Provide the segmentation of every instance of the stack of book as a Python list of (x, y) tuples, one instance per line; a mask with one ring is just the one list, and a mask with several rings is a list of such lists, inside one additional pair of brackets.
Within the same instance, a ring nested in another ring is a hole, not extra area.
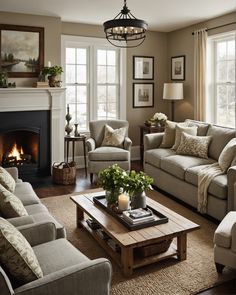
[(155, 220), (155, 218), (151, 210), (147, 209), (137, 208), (139, 209), (136, 209), (128, 211), (124, 211), (122, 215), (124, 219), (125, 220), (131, 224), (138, 224), (153, 221)]
[(40, 88), (44, 88), (49, 87), (49, 86), (48, 82), (40, 81), (35, 82), (33, 83), (33, 87)]

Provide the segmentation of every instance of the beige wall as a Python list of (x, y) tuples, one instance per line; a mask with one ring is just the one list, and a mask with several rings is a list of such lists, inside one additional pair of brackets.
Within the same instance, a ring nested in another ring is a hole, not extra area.
[[(171, 56), (186, 55), (186, 78), (184, 82), (184, 100), (175, 103), (175, 117), (176, 121), (182, 121), (187, 118), (194, 118), (194, 73), (193, 69), (194, 65), (194, 42), (192, 32), (197, 29), (204, 28), (210, 28), (233, 22), (235, 22), (236, 18), (236, 12), (212, 19), (206, 22), (200, 23), (190, 27), (168, 33), (167, 35), (168, 63), (168, 78), (170, 82), (171, 76)], [(212, 35), (215, 34), (229, 31), (236, 30), (236, 24), (233, 25), (225, 26), (221, 28), (208, 31), (208, 35)]]
[[(61, 22), (60, 18), (55, 17), (51, 17), (31, 15), (26, 14), (10, 13), (0, 12), (0, 19), (2, 24), (9, 24), (27, 26), (43, 27), (45, 28), (44, 32), (45, 36), (44, 46), (45, 50), (44, 49), (45, 54), (44, 58), (45, 66), (49, 60), (53, 64), (51, 65), (60, 64), (61, 60), (61, 48), (60, 44), (61, 28)], [(34, 79), (25, 79), (13, 78), (9, 81), (16, 81), (17, 86), (31, 86)]]

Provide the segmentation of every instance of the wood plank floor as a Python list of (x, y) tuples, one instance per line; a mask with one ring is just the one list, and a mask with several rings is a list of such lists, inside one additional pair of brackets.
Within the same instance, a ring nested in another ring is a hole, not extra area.
[[(41, 199), (47, 197), (67, 194), (97, 187), (95, 183), (96, 181), (91, 185), (89, 176), (85, 177), (85, 173), (84, 169), (78, 169), (77, 172), (77, 180), (75, 185), (68, 185), (68, 186), (53, 184), (51, 177), (33, 178), (29, 180), (34, 188), (37, 194)], [(229, 281), (222, 284), (199, 293), (199, 294), (204, 295), (221, 295), (236, 294), (236, 279)], [(142, 166), (140, 161), (132, 161), (132, 169), (138, 171), (142, 170)]]

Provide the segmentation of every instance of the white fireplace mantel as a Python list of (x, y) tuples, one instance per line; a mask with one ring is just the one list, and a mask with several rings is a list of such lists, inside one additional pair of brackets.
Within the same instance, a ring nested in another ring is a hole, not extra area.
[(0, 88), (0, 117), (2, 112), (27, 111), (51, 110), (51, 158), (52, 162), (59, 162), (64, 161), (64, 155), (65, 113), (65, 88), (31, 88), (29, 87), (25, 88), (18, 87), (14, 88)]

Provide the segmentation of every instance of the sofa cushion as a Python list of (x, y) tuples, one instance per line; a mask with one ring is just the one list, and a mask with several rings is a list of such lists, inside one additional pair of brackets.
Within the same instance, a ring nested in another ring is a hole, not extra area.
[(170, 148), (174, 145), (175, 139), (175, 134), (176, 122), (174, 122), (167, 120), (165, 124), (165, 130), (161, 145), (160, 144), (160, 148)]
[(128, 161), (129, 159), (129, 155), (130, 155), (129, 151), (125, 150), (121, 148), (113, 147), (98, 147), (100, 148), (96, 148), (94, 151), (90, 151), (88, 154), (88, 157), (89, 161), (111, 161), (115, 160), (120, 161)]
[(8, 171), (2, 167), (0, 167), (0, 184), (5, 187), (8, 191), (13, 192), (14, 192), (16, 183), (14, 179), (10, 174), (10, 173), (6, 172)]
[(43, 212), (48, 212), (47, 208), (43, 204), (39, 203), (41, 204), (34, 204), (25, 206), (25, 208), (29, 215), (31, 215)]
[(186, 121), (184, 122), (186, 122), (188, 126), (196, 126), (198, 127), (197, 132), (197, 136), (206, 136), (207, 132), (209, 128), (210, 124), (209, 124), (205, 122), (192, 120), (190, 119), (186, 119)]
[(20, 199), (13, 194), (13, 193), (9, 191), (4, 187), (0, 184), (0, 211), (2, 216), (6, 218), (11, 218), (28, 215), (28, 214), (23, 205)]
[(28, 205), (40, 203), (40, 201), (38, 197), (34, 191), (30, 183), (26, 182), (22, 182), (20, 183), (16, 183), (14, 194), (22, 201), (23, 205)]
[(214, 243), (218, 246), (225, 248), (230, 248), (231, 246), (231, 231), (232, 227), (235, 222), (236, 218), (236, 213), (235, 211), (231, 211), (226, 215), (217, 228), (214, 235)]
[(34, 252), (36, 256), (43, 271), (44, 275), (47, 275), (74, 265), (89, 261), (89, 259), (79, 251), (65, 239), (56, 239), (58, 240), (51, 241), (47, 243), (41, 244), (33, 247)]
[(211, 137), (209, 136), (196, 136), (190, 135), (184, 132), (183, 132), (181, 136), (181, 140), (179, 145), (176, 151), (177, 154), (190, 155), (198, 157), (207, 159), (208, 157), (208, 147), (211, 140)]
[[(225, 174), (217, 176), (211, 181), (211, 182), (208, 188), (208, 193), (220, 199), (227, 199), (228, 190), (227, 181), (227, 175)], [(185, 174), (185, 181), (192, 184), (196, 186), (198, 186), (198, 173), (201, 169), (205, 167), (205, 165), (200, 165), (202, 166), (199, 166), (188, 168)]]
[(193, 126), (189, 127), (187, 126), (183, 126), (177, 125), (176, 128), (175, 138), (175, 142), (172, 148), (172, 149), (177, 150), (177, 148), (178, 148), (181, 141), (181, 137), (184, 131), (186, 134), (195, 135), (197, 134), (197, 126)]
[(145, 153), (145, 162), (148, 163), (149, 163), (154, 166), (160, 168), (161, 163), (161, 159), (165, 157), (167, 157), (171, 155), (175, 155), (175, 151), (170, 149), (160, 148), (156, 149), (147, 150)]
[(105, 127), (104, 137), (102, 142), (101, 146), (107, 146), (122, 147), (124, 140), (126, 132), (126, 127), (122, 127), (117, 129), (114, 129), (110, 126), (106, 124)]
[(236, 130), (232, 129), (213, 125), (209, 127), (207, 134), (208, 136), (212, 136), (212, 138), (211, 142), (209, 146), (209, 157), (215, 159), (217, 161), (223, 149), (230, 140), (235, 137), (235, 131)]
[(201, 165), (214, 163), (215, 161), (211, 159), (206, 159), (189, 156), (181, 155), (175, 155), (167, 157), (161, 159), (161, 169), (175, 176), (180, 179), (185, 179), (185, 173), (188, 168)]
[(236, 155), (236, 139), (234, 138), (232, 139), (231, 139), (223, 149), (219, 157), (219, 158), (218, 162), (221, 169), (224, 173), (225, 173), (230, 166), (233, 160)]
[(6, 220), (0, 217), (0, 262), (7, 270), (18, 282), (22, 284), (27, 283), (39, 278), (43, 278), (43, 273), (41, 269), (38, 261), (35, 255), (33, 250), (28, 242), (20, 232), (11, 224)]

